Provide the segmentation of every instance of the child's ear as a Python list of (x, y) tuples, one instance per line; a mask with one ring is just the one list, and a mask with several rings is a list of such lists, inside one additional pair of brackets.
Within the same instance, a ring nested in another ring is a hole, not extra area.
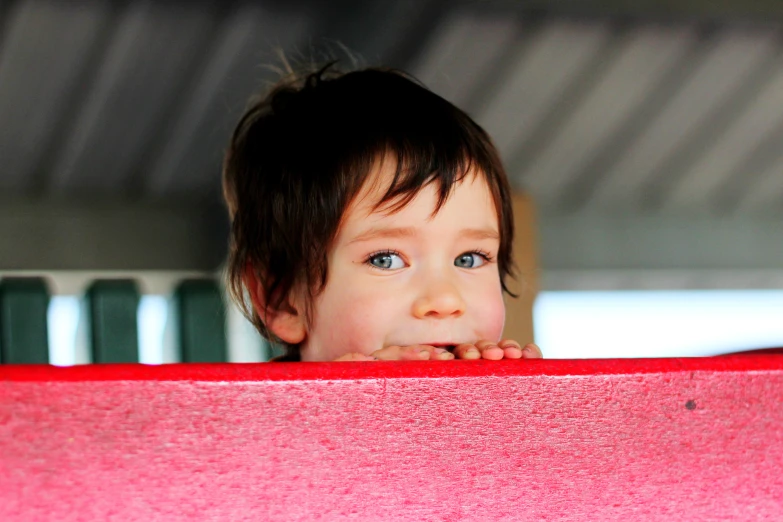
[(283, 302), (279, 309), (267, 306), (263, 286), (252, 267), (248, 264), (244, 276), (245, 285), (249, 292), (255, 311), (270, 331), (282, 341), (289, 344), (300, 344), (306, 338), (306, 328), (303, 311), (300, 303)]

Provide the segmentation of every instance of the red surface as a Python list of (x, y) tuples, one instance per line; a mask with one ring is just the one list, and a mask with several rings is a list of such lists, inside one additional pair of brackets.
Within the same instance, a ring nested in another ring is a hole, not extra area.
[(381, 363), (290, 363), (247, 365), (94, 366), (69, 368), (0, 366), (0, 520), (212, 519), (219, 520), (311, 520), (317, 518), (426, 520), (541, 520), (765, 520), (783, 520), (783, 356), (743, 355), (717, 358), (602, 361), (544, 361)]

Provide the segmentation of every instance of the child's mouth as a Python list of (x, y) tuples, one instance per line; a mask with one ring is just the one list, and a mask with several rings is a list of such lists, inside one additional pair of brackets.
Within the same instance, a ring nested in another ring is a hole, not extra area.
[(439, 348), (443, 348), (447, 350), (449, 352), (453, 352), (456, 347), (456, 344), (442, 343), (422, 343), (424, 344), (428, 344), (435, 347)]

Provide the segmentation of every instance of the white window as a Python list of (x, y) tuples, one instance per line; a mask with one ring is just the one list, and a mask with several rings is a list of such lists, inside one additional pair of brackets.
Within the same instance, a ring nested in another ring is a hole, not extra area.
[(692, 290), (688, 291), (549, 291), (540, 293), (534, 307), (534, 325), (536, 339), (546, 358), (610, 358), (706, 356), (762, 348), (783, 347), (783, 290)]

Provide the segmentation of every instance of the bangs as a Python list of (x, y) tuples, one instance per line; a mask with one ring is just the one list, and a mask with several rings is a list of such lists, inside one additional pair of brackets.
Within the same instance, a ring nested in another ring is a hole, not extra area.
[(437, 195), (433, 216), (442, 208), (458, 184), (470, 174), (483, 177), (490, 184), (486, 174), (488, 165), (480, 166), (481, 162), (470, 156), (468, 150), (455, 150), (450, 156), (444, 149), (430, 146), (426, 143), (409, 143), (401, 149), (386, 148), (378, 156), (379, 164), (393, 163), (395, 167), (392, 179), (381, 198), (374, 206), (375, 211), (384, 207), (392, 214), (402, 209), (414, 199), (419, 191), (433, 183), (436, 185)]
[[(471, 173), (481, 177), (487, 182), (498, 210), (505, 177), (502, 165), (487, 133), (462, 111), (402, 73), (391, 75), (378, 71), (378, 85), (366, 77), (375, 71), (365, 71), (361, 82), (351, 89), (352, 78), (350, 73), (335, 81), (342, 84), (341, 96), (350, 96), (354, 104), (349, 104), (347, 99), (333, 100), (331, 106), (343, 108), (340, 115), (343, 131), (332, 132), (332, 139), (339, 139), (342, 145), (331, 149), (344, 151), (336, 161), (335, 167), (347, 174), (348, 198), (353, 199), (365, 184), (377, 182), (369, 177), (379, 164), (388, 163), (395, 165), (393, 178), (375, 208), (386, 207), (391, 212), (396, 212), (409, 203), (423, 188), (435, 182), (437, 189), (437, 199), (433, 215), (440, 210), (458, 184)], [(353, 107), (348, 112), (344, 107)]]

